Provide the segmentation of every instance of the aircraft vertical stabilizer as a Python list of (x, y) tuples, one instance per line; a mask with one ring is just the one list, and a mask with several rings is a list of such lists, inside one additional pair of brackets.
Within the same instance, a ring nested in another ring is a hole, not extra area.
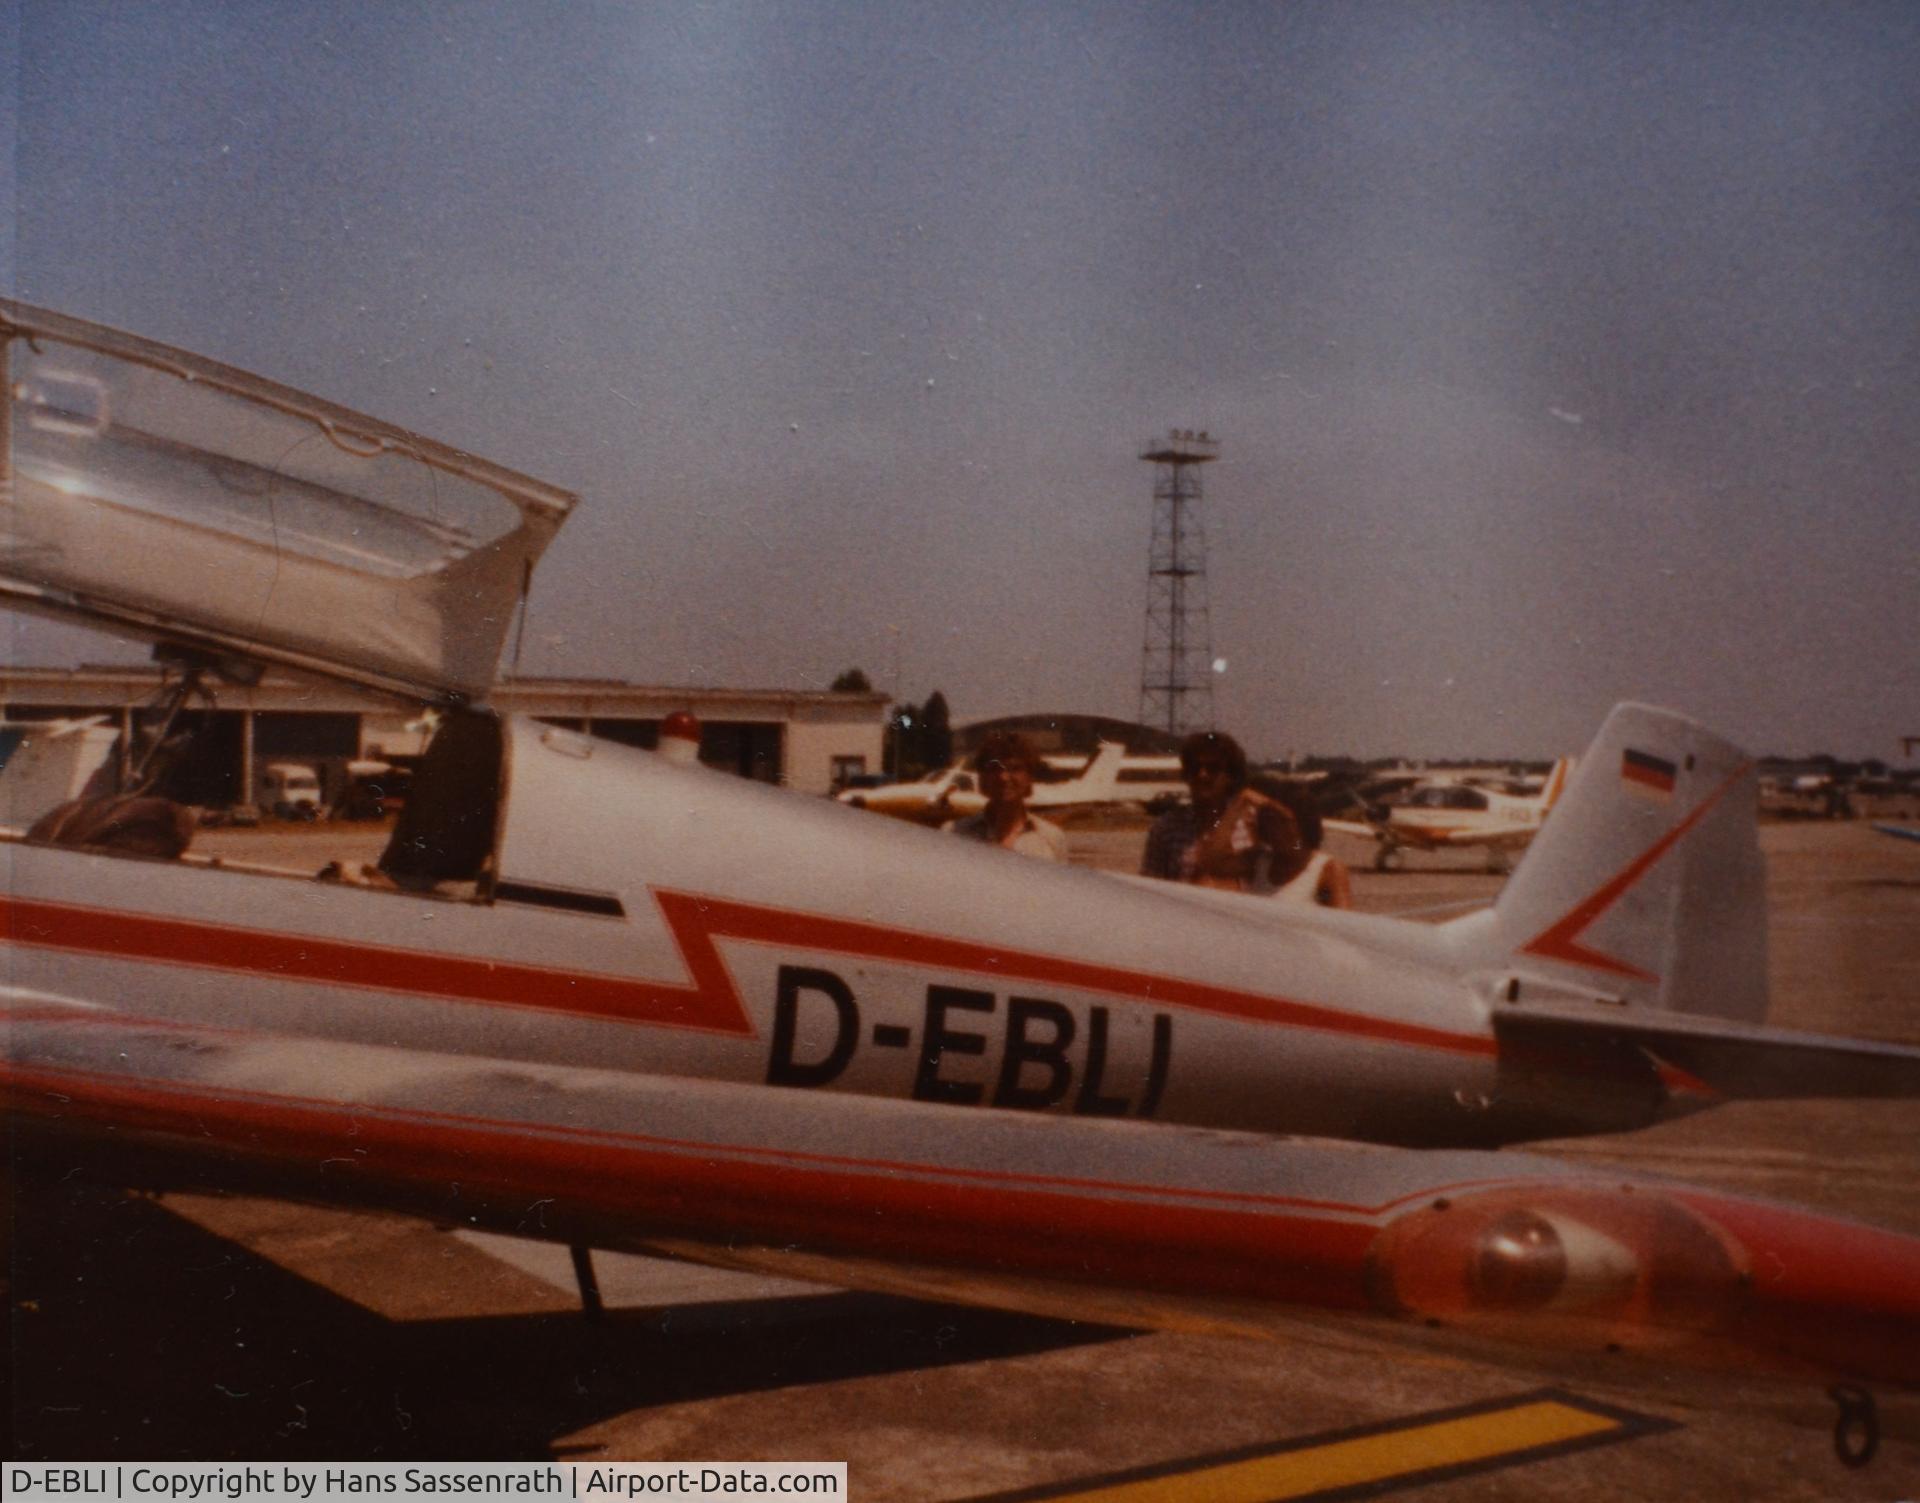
[(1523, 987), (1535, 981), (1552, 992), (1582, 994), (1644, 1008), (1760, 1023), (1767, 1011), (1764, 871), (1757, 838), (1754, 763), (1744, 752), (1681, 715), (1629, 703), (1612, 712), (1495, 906), (1491, 940)]
[(1118, 773), (1126, 752), (1125, 744), (1102, 740), (1080, 775), (1071, 786), (1080, 802), (1089, 803), (1118, 802), (1121, 797), (1118, 781)]
[(1541, 790), (1541, 803), (1545, 810), (1553, 810), (1564, 792), (1576, 764), (1572, 757), (1562, 757), (1555, 761)]

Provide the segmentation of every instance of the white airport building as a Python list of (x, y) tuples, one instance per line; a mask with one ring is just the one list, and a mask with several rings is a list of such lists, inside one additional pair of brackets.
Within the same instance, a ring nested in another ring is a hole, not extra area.
[[(677, 711), (691, 712), (702, 723), (701, 760), (707, 765), (809, 794), (825, 794), (854, 775), (880, 771), (888, 697), (882, 693), (650, 686), (605, 679), (523, 678), (498, 685), (488, 699), (491, 706), (631, 745), (653, 748), (661, 722)], [(344, 781), (349, 761), (418, 755), (428, 726), (420, 711), (343, 685), (270, 673), (257, 686), (216, 685), (217, 707), (196, 738), (192, 802), (213, 807), (257, 802), (270, 764), (306, 763), (317, 770), (330, 797)], [(0, 667), (0, 702), (9, 721), (108, 715), (124, 729), (161, 688), (160, 670), (150, 666), (84, 666), (77, 668)]]

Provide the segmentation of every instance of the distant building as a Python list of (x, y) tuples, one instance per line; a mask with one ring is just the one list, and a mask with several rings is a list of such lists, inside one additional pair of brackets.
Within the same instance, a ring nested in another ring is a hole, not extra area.
[[(700, 760), (710, 766), (807, 793), (824, 794), (854, 776), (880, 771), (888, 696), (874, 692), (837, 693), (774, 689), (733, 690), (630, 685), (613, 679), (524, 678), (498, 686), (488, 701), (495, 707), (633, 746), (653, 748), (661, 721), (676, 711), (690, 711), (702, 722)], [(329, 799), (339, 792), (350, 760), (418, 755), (428, 726), (418, 710), (340, 685), (270, 674), (256, 687), (218, 685), (218, 709), (197, 738), (199, 754), (187, 772), (198, 804), (213, 807), (256, 802), (268, 762), (307, 762), (319, 771)], [(33, 720), (106, 714), (123, 727), (160, 687), (160, 672), (153, 667), (85, 666), (76, 669), (0, 668), (0, 701), (9, 719)]]
[(970, 756), (987, 734), (997, 731), (1018, 731), (1027, 737), (1041, 754), (1092, 755), (1101, 741), (1119, 741), (1134, 755), (1176, 755), (1181, 738), (1161, 728), (1107, 717), (1061, 712), (1043, 712), (976, 721), (953, 730), (956, 757)]

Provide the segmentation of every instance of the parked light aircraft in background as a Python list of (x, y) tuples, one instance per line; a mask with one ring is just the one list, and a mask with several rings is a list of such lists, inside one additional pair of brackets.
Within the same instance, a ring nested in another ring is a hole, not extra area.
[(1124, 802), (1138, 804), (1153, 810), (1184, 800), (1188, 795), (1178, 755), (1150, 754), (1130, 754), (1122, 760), (1116, 775), (1116, 798)]
[[(1681, 716), (1631, 705), (1612, 713), (1517, 872), (1489, 909), (1439, 926), (1316, 909), (1033, 862), (480, 707), (524, 581), (575, 498), (540, 482), (211, 361), (45, 312), (0, 303), (10, 373), (0, 603), (153, 638), (173, 665), (168, 713), (267, 662), (437, 704), (443, 717), (376, 870), (281, 871), (13, 836), (0, 840), (6, 1050), (0, 1088), (21, 1144), (52, 1141), (97, 1176), (145, 1187), (223, 1186), (407, 1213), (573, 1244), (639, 1250), (978, 1303), (1295, 1336), (1349, 1320), (1407, 1343), (1920, 1382), (1920, 1240), (1808, 1211), (1493, 1146), (1636, 1127), (1740, 1098), (1920, 1095), (1920, 1050), (1770, 1029), (1752, 762)], [(165, 769), (143, 759), (147, 798), (164, 804)]]
[[(957, 762), (917, 780), (872, 788), (846, 789), (836, 796), (841, 803), (921, 824), (935, 826), (982, 811), (987, 801), (979, 789), (977, 772), (965, 762)], [(1129, 796), (1119, 790), (1116, 777), (1125, 753), (1123, 744), (1102, 741), (1093, 755), (1069, 769), (1050, 764), (1050, 777), (1037, 777), (1027, 804), (1030, 809), (1045, 811), (1112, 803)]]
[[(1877, 823), (1872, 827), (1880, 833), (1895, 838), (1920, 842), (1920, 829), (1916, 829), (1883, 823)], [(1920, 737), (1901, 737), (1903, 754), (1910, 756), (1916, 746), (1920, 744)]]
[(1365, 821), (1326, 819), (1325, 828), (1378, 841), (1374, 864), (1380, 872), (1400, 869), (1407, 849), (1430, 851), (1480, 847), (1486, 850), (1490, 872), (1505, 873), (1511, 870), (1513, 856), (1531, 842), (1564, 791), (1573, 766), (1571, 759), (1557, 760), (1538, 792), (1520, 792), (1463, 781), (1440, 779), (1419, 782)]

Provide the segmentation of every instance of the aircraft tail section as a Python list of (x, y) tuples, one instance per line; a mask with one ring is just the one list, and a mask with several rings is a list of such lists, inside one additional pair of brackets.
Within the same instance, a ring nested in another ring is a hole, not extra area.
[(1082, 798), (1090, 802), (1116, 802), (1120, 797), (1118, 774), (1127, 749), (1122, 742), (1101, 741), (1079, 780)]
[(1499, 979), (1493, 1022), (1500, 1044), (1526, 1057), (1571, 1052), (1591, 1059), (1639, 1052), (1660, 1063), (1666, 1084), (1696, 1106), (1713, 1099), (1920, 1098), (1920, 1046), (1811, 1035), (1765, 1026), (1768, 1003), (1764, 871), (1758, 843), (1756, 773), (1750, 757), (1702, 727), (1673, 713), (1627, 703), (1613, 711), (1491, 912), (1457, 922), (1471, 966)]
[(1586, 997), (1637, 1010), (1655, 1010), (1758, 1023), (1767, 1011), (1764, 871), (1757, 840), (1757, 782), (1752, 760), (1742, 751), (1682, 715), (1626, 703), (1615, 709), (1569, 778), (1556, 768), (1565, 789), (1492, 911), (1490, 959), (1511, 971), (1510, 1000)]
[(1041, 808), (1117, 802), (1123, 798), (1117, 776), (1126, 753), (1123, 743), (1102, 741), (1078, 774), (1064, 781), (1038, 786), (1029, 801), (1032, 807)]

